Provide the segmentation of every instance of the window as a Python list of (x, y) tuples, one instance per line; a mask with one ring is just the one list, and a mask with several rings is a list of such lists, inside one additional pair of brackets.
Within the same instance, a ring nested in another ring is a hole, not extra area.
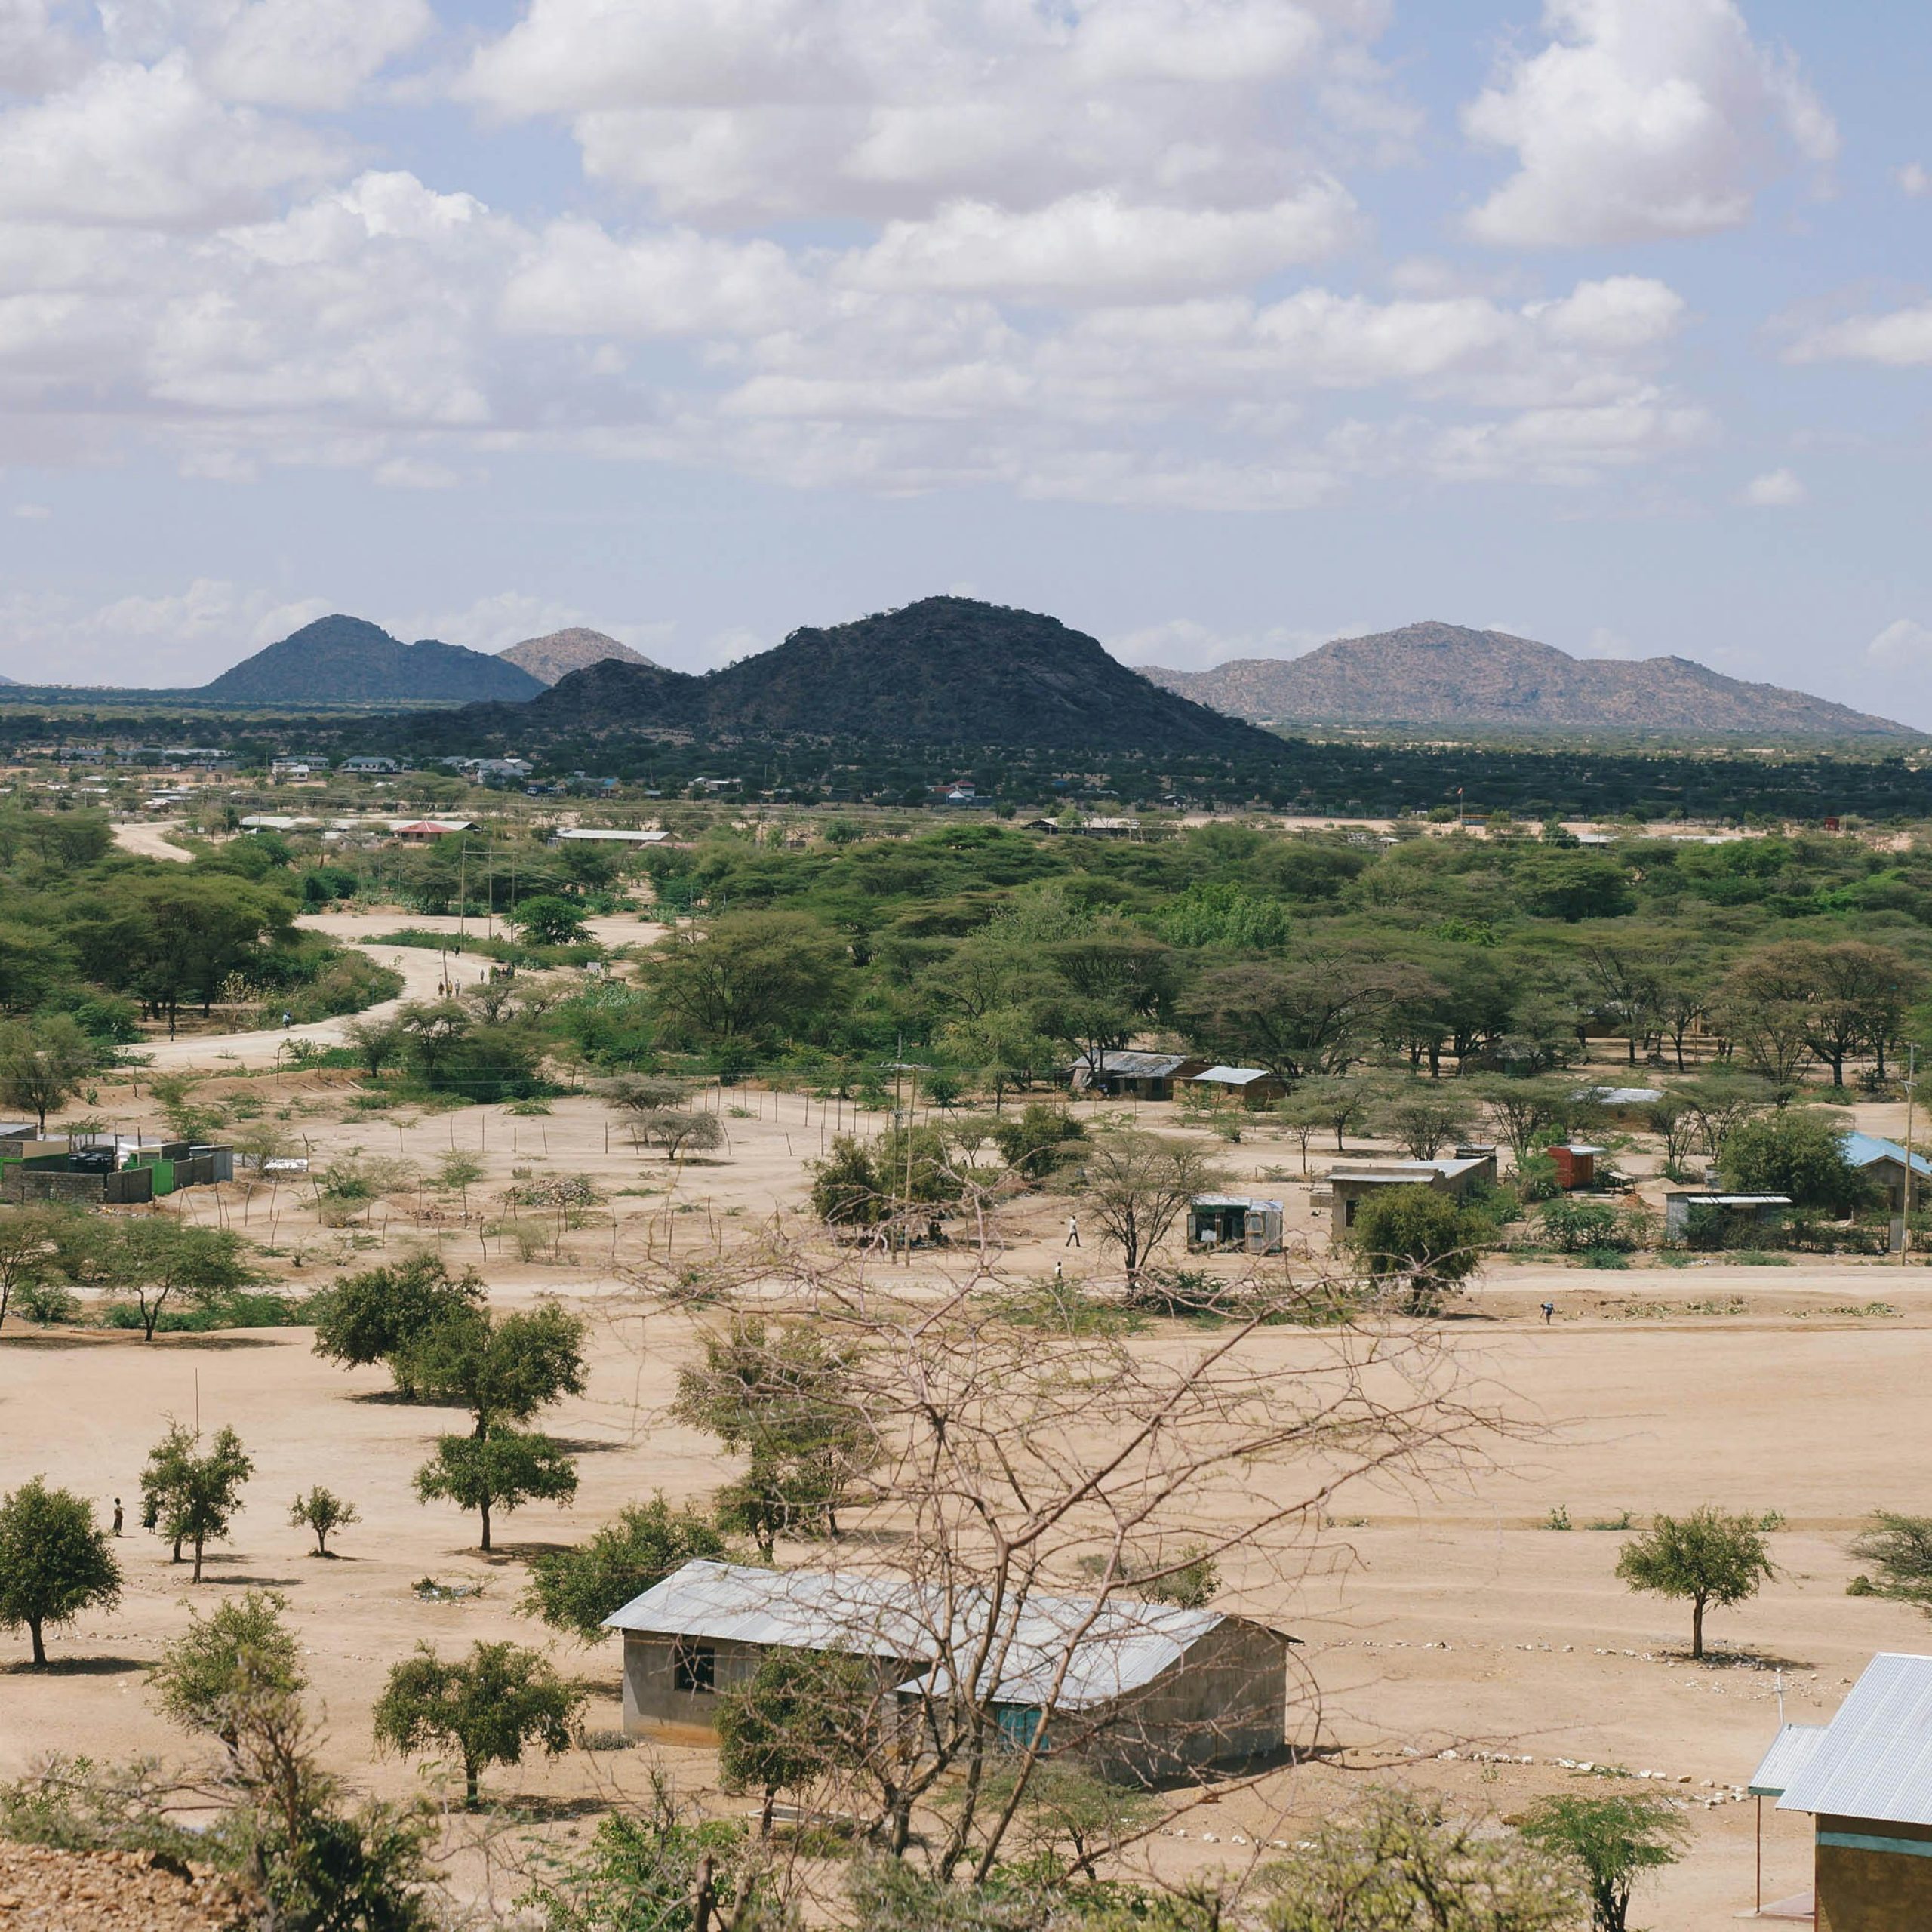
[(681, 1640), (674, 1646), (673, 1659), (674, 1688), (679, 1692), (709, 1694), (715, 1690), (715, 1650), (712, 1644)]

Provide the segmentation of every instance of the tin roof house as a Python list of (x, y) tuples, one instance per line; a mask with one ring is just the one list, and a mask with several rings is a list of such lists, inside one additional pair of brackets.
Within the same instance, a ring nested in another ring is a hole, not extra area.
[(1033, 1592), (995, 1601), (955, 1592), (949, 1614), (943, 1592), (904, 1579), (849, 1572), (777, 1571), (694, 1560), (605, 1620), (624, 1635), (623, 1722), (626, 1733), (698, 1743), (715, 1740), (718, 1694), (749, 1680), (769, 1651), (856, 1657), (868, 1665), (881, 1700), (894, 1700), (909, 1715), (955, 1695), (949, 1672), (985, 1652), (981, 1677), (966, 1694), (990, 1709), (1006, 1740), (1077, 1757), (1097, 1775), (1118, 1783), (1145, 1783), (1189, 1770), (1266, 1755), (1284, 1742), (1286, 1718), (1285, 1635), (1246, 1618), (1134, 1600), (1066, 1598)]
[[(1776, 1796), (1777, 1809), (1810, 1814), (1814, 1819), (1813, 1910), (1818, 1932), (1894, 1932), (1932, 1925), (1932, 1656), (1882, 1653), (1872, 1659), (1828, 1725), (1783, 1727), (1751, 1783), (1754, 1793)], [(1775, 1908), (1780, 1916), (1800, 1916), (1803, 1900)]]

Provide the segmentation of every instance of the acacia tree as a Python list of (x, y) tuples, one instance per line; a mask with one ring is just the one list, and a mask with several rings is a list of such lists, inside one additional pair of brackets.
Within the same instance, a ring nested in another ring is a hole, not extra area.
[(749, 1680), (720, 1698), (715, 1721), (720, 1744), (718, 1764), (720, 1788), (728, 1793), (754, 1792), (760, 1795), (759, 1836), (769, 1836), (776, 1800), (783, 1791), (802, 1792), (851, 1762), (852, 1713), (863, 1709), (875, 1689), (866, 1666), (858, 1659), (774, 1648), (767, 1651)]
[(192, 1546), (192, 1583), (202, 1582), (205, 1545), (226, 1537), (233, 1516), (241, 1507), (241, 1493), (254, 1468), (234, 1429), (226, 1425), (215, 1433), (204, 1454), (198, 1435), (171, 1418), (168, 1434), (150, 1452), (141, 1480), (144, 1525), (172, 1543), (174, 1561), (180, 1562), (183, 1543)]
[(1127, 1275), (1133, 1279), (1195, 1196), (1225, 1185), (1225, 1176), (1206, 1154), (1189, 1143), (1150, 1134), (1120, 1131), (1097, 1136), (1084, 1151), (1080, 1165), (1066, 1179), (1097, 1224), (1104, 1238), (1121, 1248)]
[(1463, 1208), (1448, 1195), (1424, 1184), (1379, 1187), (1361, 1206), (1349, 1236), (1370, 1279), (1377, 1283), (1402, 1282), (1411, 1312), (1425, 1315), (1437, 1312), (1445, 1294), (1454, 1291), (1479, 1267), (1483, 1251), (1492, 1238), (1489, 1225), (1482, 1217)]
[(477, 1643), (464, 1660), (443, 1660), (427, 1644), (419, 1644), (415, 1655), (394, 1666), (373, 1715), (377, 1748), (414, 1756), (441, 1744), (454, 1749), (463, 1765), (466, 1806), (478, 1807), (481, 1771), (492, 1764), (518, 1764), (532, 1744), (554, 1758), (570, 1747), (575, 1720), (585, 1699), (582, 1688), (564, 1682), (541, 1654), (508, 1643)]
[(1681, 1518), (1660, 1515), (1649, 1530), (1623, 1546), (1616, 1572), (1632, 1589), (1689, 1601), (1693, 1607), (1693, 1659), (1704, 1658), (1703, 1626), (1706, 1608), (1712, 1604), (1727, 1607), (1748, 1600), (1775, 1572), (1767, 1543), (1758, 1521), (1706, 1505)]
[(1443, 1145), (1467, 1131), (1471, 1112), (1468, 1096), (1458, 1091), (1461, 1083), (1449, 1084), (1406, 1078), (1398, 1086), (1382, 1089), (1374, 1102), (1371, 1115), (1377, 1131), (1395, 1140), (1404, 1152), (1419, 1161), (1435, 1158)]
[(1677, 1862), (1690, 1834), (1687, 1820), (1669, 1801), (1658, 1797), (1612, 1795), (1601, 1798), (1550, 1797), (1540, 1801), (1524, 1818), (1520, 1829), (1526, 1841), (1573, 1863), (1583, 1874), (1589, 1893), (1593, 1932), (1626, 1932), (1631, 1894), (1638, 1878)]
[(529, 1563), (529, 1583), (518, 1601), (518, 1608), (588, 1645), (604, 1638), (604, 1619), (692, 1560), (726, 1560), (731, 1548), (713, 1522), (693, 1505), (673, 1512), (660, 1492), (649, 1503), (628, 1506), (581, 1546), (540, 1552)]
[(92, 1267), (105, 1284), (132, 1293), (139, 1309), (145, 1340), (152, 1341), (163, 1310), (174, 1298), (202, 1299), (241, 1288), (254, 1278), (243, 1260), (241, 1237), (227, 1230), (184, 1223), (171, 1217), (156, 1217), (117, 1221), (91, 1243)]
[(1421, 980), (1411, 969), (1337, 955), (1316, 955), (1291, 962), (1257, 962), (1214, 968), (1204, 974), (1180, 1004), (1180, 1017), (1189, 1037), (1217, 1054), (1264, 1068), (1289, 1086), (1308, 1076), (1343, 1073), (1358, 1057), (1386, 1008)]
[(91, 1504), (63, 1489), (51, 1488), (37, 1475), (0, 1500), (0, 1626), (28, 1630), (33, 1667), (45, 1668), (44, 1629), (70, 1623), (84, 1608), (115, 1602), (122, 1587), (122, 1574), (106, 1532), (94, 1524)]
[(57, 1237), (72, 1211), (35, 1204), (0, 1210), (0, 1324), (3, 1324), (15, 1291), (57, 1278), (60, 1272)]
[(577, 1481), (575, 1465), (563, 1447), (546, 1436), (492, 1422), (481, 1435), (445, 1435), (438, 1438), (435, 1456), (417, 1472), (414, 1481), (420, 1501), (444, 1500), (480, 1516), (479, 1550), (491, 1552), (494, 1513), (510, 1513), (528, 1501), (569, 1502), (574, 1497)]
[(78, 1091), (84, 1078), (98, 1063), (100, 1054), (71, 1015), (57, 1014), (0, 1025), (0, 1103), (32, 1112), (39, 1131), (44, 1135), (48, 1112), (59, 1109)]
[(360, 1520), (358, 1508), (321, 1485), (315, 1485), (305, 1494), (297, 1496), (291, 1506), (290, 1518), (291, 1526), (308, 1529), (315, 1537), (317, 1557), (328, 1557), (328, 1540), (337, 1530), (357, 1524)]

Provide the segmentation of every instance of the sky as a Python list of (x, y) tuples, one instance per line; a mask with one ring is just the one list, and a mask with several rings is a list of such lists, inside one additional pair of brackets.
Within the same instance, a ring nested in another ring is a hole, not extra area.
[(773, 645), (787, 633), (949, 591), (1051, 612), (1131, 661), (1195, 668), (1431, 618), (1513, 631), (1586, 656), (1681, 655), (1932, 727), (1932, 19), (1912, 0), (0, 0), (0, 672), (30, 681), (193, 684), (329, 611), (485, 650), (579, 623), (693, 670)]

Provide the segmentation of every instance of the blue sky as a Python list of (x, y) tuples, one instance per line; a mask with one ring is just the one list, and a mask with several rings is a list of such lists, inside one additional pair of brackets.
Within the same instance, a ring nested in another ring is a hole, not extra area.
[(950, 589), (1055, 612), (1132, 660), (1200, 666), (1429, 617), (1514, 630), (1584, 654), (1678, 654), (1932, 725), (1932, 569), (1927, 565), (1932, 23), (1898, 0), (1835, 9), (1774, 0), (536, 0), (461, 7), (426, 0), (0, 1), (0, 670), (32, 681), (193, 683), (326, 610), (491, 650), (568, 622), (595, 624), (666, 662), (701, 669), (823, 623)]

